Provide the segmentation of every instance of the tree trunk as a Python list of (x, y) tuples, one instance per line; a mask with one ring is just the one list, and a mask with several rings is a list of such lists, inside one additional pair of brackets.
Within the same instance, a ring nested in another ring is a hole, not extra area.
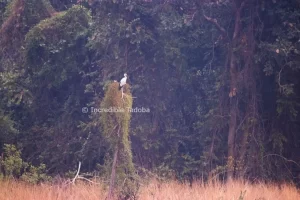
[(117, 144), (116, 149), (114, 155), (112, 169), (110, 181), (109, 191), (108, 193), (107, 200), (112, 200), (114, 197), (114, 193), (113, 195), (114, 189), (114, 188), (116, 177), (116, 170), (118, 157), (119, 151), (118, 146)]
[(237, 111), (236, 106), (237, 102), (236, 97), (234, 97), (231, 102), (230, 109), (230, 119), (229, 123), (228, 142), (228, 149), (227, 168), (227, 180), (232, 180), (234, 172), (234, 155), (235, 137), (237, 121)]
[(230, 72), (230, 91), (229, 95), (230, 99), (230, 117), (229, 121), (228, 142), (228, 147), (227, 170), (227, 179), (228, 181), (233, 179), (234, 172), (235, 152), (235, 139), (237, 124), (238, 101), (237, 95), (238, 91), (238, 87), (237, 84), (238, 80), (237, 63), (237, 58), (234, 52), (238, 45), (238, 40), (241, 28), (241, 12), (243, 9), (245, 5), (246, 1), (242, 1), (239, 7), (238, 6), (239, 1), (236, 1), (236, 7), (238, 7), (235, 14), (235, 23), (233, 35), (231, 42), (230, 51), (230, 64), (229, 68)]
[[(230, 91), (229, 95), (230, 99), (230, 106), (229, 104), (230, 110), (229, 128), (228, 135), (228, 142), (227, 173), (227, 179), (230, 180), (233, 178), (234, 170), (234, 162), (235, 156), (234, 158), (235, 153), (234, 152), (236, 128), (237, 126), (237, 107), (238, 101), (236, 96), (237, 94), (237, 69), (236, 56), (234, 53), (234, 49), (236, 46), (237, 35), (239, 31), (239, 29), (238, 25), (236, 24), (240, 22), (236, 21), (235, 30), (230, 51)], [(236, 20), (240, 20), (239, 18), (239, 14), (237, 14)]]
[[(230, 102), (229, 109), (230, 117), (228, 125), (229, 127), (228, 134), (228, 138), (227, 145), (228, 143), (227, 166), (227, 179), (229, 180), (233, 179), (234, 172), (235, 154), (235, 139), (237, 128), (238, 104), (238, 96), (237, 98), (238, 92), (238, 66), (237, 68), (238, 62), (237, 57), (234, 52), (237, 51), (239, 43), (239, 38), (241, 30), (241, 13), (246, 4), (247, 0), (235, 0), (235, 14), (234, 29), (233, 33), (232, 38), (227, 38), (230, 39), (230, 45), (228, 49), (229, 72), (230, 80), (230, 94), (229, 92)], [(217, 29), (221, 32), (224, 37), (226, 38), (228, 34), (224, 28), (219, 24), (217, 20), (207, 16), (203, 13), (204, 18), (211, 23), (215, 25)]]

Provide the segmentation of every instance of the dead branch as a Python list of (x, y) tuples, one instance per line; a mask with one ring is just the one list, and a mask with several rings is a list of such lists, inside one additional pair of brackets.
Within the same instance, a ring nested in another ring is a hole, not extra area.
[(79, 161), (78, 169), (76, 174), (72, 181), (72, 184), (75, 184), (76, 179), (78, 178), (81, 166), (81, 162)]
[(92, 181), (91, 180), (86, 178), (82, 176), (78, 176), (77, 179), (81, 179), (93, 184), (99, 185), (102, 183), (99, 183)]

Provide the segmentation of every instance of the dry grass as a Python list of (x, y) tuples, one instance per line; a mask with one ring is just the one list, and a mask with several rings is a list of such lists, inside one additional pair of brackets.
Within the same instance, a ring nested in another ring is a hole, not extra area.
[[(220, 183), (210, 184), (204, 184), (197, 183), (190, 186), (187, 184), (181, 184), (174, 182), (160, 184), (153, 182), (141, 190), (140, 194), (143, 200), (151, 200), (169, 199), (176, 200), (191, 200), (195, 199), (200, 200), (300, 200), (300, 195), (299, 191), (294, 186), (288, 185), (284, 185), (280, 187), (273, 185), (257, 184), (253, 185), (248, 183), (236, 182), (228, 183), (224, 185)], [(245, 195), (241, 195), (242, 192)]]
[(0, 200), (95, 200), (104, 199), (104, 195), (105, 193), (103, 189), (97, 185), (90, 185), (82, 184), (65, 186), (59, 185), (52, 185), (48, 184), (34, 185), (17, 182), (9, 181), (11, 182), (0, 182)]
[[(294, 186), (288, 185), (283, 185), (280, 187), (275, 185), (257, 184), (253, 185), (248, 183), (236, 182), (228, 183), (224, 185), (220, 183), (202, 185), (204, 184), (197, 183), (190, 186), (187, 184), (181, 184), (174, 181), (166, 183), (160, 183), (153, 180), (151, 183), (141, 188), (139, 194), (139, 199), (144, 200), (300, 200), (300, 193)], [(77, 184), (74, 186), (53, 186), (45, 184), (43, 185), (30, 185), (12, 181), (10, 182), (0, 182), (0, 200), (96, 200), (105, 199), (106, 192), (103, 187), (95, 185), (81, 184)], [(244, 198), (241, 198), (241, 192), (245, 192)]]

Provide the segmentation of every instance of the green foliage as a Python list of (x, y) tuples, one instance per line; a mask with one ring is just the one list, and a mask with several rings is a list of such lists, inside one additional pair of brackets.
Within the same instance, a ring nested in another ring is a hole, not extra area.
[[(76, 2), (69, 0), (57, 1), (49, 0), (10, 0), (9, 4), (0, 2), (0, 130), (0, 145), (16, 141), (22, 148), (22, 156), (32, 162), (46, 164), (50, 174), (63, 173), (75, 169), (79, 160), (83, 162), (82, 171), (100, 170), (101, 175), (110, 172), (113, 152), (118, 145), (121, 150), (117, 183), (124, 194), (132, 194), (134, 170), (133, 159), (138, 167), (149, 170), (168, 178), (175, 177), (181, 180), (191, 180), (208, 177), (210, 173), (223, 175), (226, 167), (227, 139), (230, 114), (229, 109), (233, 99), (228, 97), (230, 86), (229, 55), (232, 50), (237, 58), (237, 80), (238, 84), (237, 101), (237, 126), (235, 142), (236, 157), (241, 156), (244, 160), (233, 158), (232, 162), (236, 164), (236, 174), (245, 171), (244, 176), (251, 178), (277, 179), (289, 179), (289, 170), (282, 171), (287, 166), (295, 173), (294, 169), (282, 161), (264, 155), (276, 153), (297, 161), (299, 150), (299, 99), (300, 95), (299, 66), (299, 1), (247, 1), (241, 16), (241, 28), (235, 45), (232, 45), (235, 17), (234, 1), (203, 2), (193, 1), (89, 1), (72, 7)], [(135, 97), (134, 106), (151, 108), (150, 114), (127, 113), (127, 106), (132, 107), (132, 94), (127, 90), (123, 99), (116, 83), (111, 80), (119, 79), (124, 72), (128, 73), (131, 90)], [(35, 167), (28, 164), (19, 170), (10, 172), (31, 182), (47, 179), (43, 174), (44, 166)], [(103, 108), (115, 107), (123, 108), (125, 112), (103, 112), (101, 118), (81, 112), (82, 107), (99, 106)], [(248, 53), (252, 44), (255, 51), (253, 56)], [(216, 23), (224, 28), (226, 33), (222, 34)], [(204, 19), (203, 13), (216, 21)], [(55, 12), (49, 2), (60, 12)], [(17, 160), (17, 153), (10, 159)]]
[(36, 167), (31, 164), (26, 162), (22, 160), (21, 155), (21, 151), (17, 149), (15, 145), (4, 144), (4, 157), (0, 159), (0, 175), (4, 178), (21, 178), (21, 180), (32, 183), (38, 183), (38, 182), (50, 180), (50, 177), (46, 175), (45, 171), (46, 167), (44, 164), (39, 165), (41, 166)]
[(32, 25), (36, 24), (42, 19), (49, 17), (55, 12), (50, 3), (48, 0), (28, 0), (23, 3), (22, 1), (18, 0), (10, 0), (9, 5), (8, 3), (5, 15), (7, 18), (19, 13), (13, 13), (16, 12), (18, 8), (19, 9), (24, 17), (20, 23), (24, 26), (28, 25)]
[[(15, 129), (21, 129), (21, 126), (26, 126), (26, 123), (18, 123), (23, 120), (28, 107), (32, 101), (32, 97), (30, 91), (26, 87), (27, 81), (24, 77), (24, 61), (23, 53), (25, 36), (29, 29), (39, 22), (41, 20), (51, 16), (54, 11), (47, 0), (30, 0), (26, 1), (14, 0), (0, 1), (0, 36), (0, 96), (1, 124), (2, 132), (0, 138), (0, 146), (2, 147), (3, 143), (10, 143), (17, 130)], [(5, 13), (3, 13), (4, 8), (5, 5)]]
[(21, 64), (23, 66), (23, 56), (22, 52), (24, 48), (24, 42), (25, 36), (29, 29), (44, 19), (51, 16), (54, 12), (54, 11), (48, 0), (29, 0), (25, 1), (21, 0), (12, 0), (7, 6), (3, 19), (3, 22), (0, 31), (1, 36), (0, 39), (0, 60), (1, 64), (0, 68), (2, 69), (13, 70), (10, 68), (19, 69)]
[[(259, 43), (257, 52), (255, 58), (256, 63), (264, 68), (263, 71), (266, 76), (262, 79), (263, 85), (263, 109), (268, 110), (268, 114), (264, 111), (264, 124), (268, 123), (268, 132), (265, 143), (262, 145), (266, 154), (273, 152), (280, 155), (284, 155), (286, 150), (291, 148), (291, 141), (296, 140), (299, 127), (298, 119), (299, 105), (298, 100), (299, 94), (299, 59), (297, 59), (299, 47), (298, 41), (300, 36), (299, 27), (299, 1), (291, 1), (269, 2), (265, 1), (263, 14), (265, 23), (260, 32), (263, 36), (262, 40)], [(265, 175), (275, 180), (281, 180), (290, 177), (291, 174), (282, 172), (279, 177), (278, 173), (281, 167), (285, 165), (283, 161), (273, 157), (268, 159), (262, 166), (265, 166)], [(266, 147), (267, 143), (269, 148)]]
[(22, 160), (21, 156), (21, 152), (13, 145), (5, 144), (4, 147), (4, 156), (1, 160), (1, 161), (0, 165), (3, 171), (4, 176), (8, 178), (17, 177), (21, 175), (21, 170), (24, 166), (23, 160)]
[(67, 11), (59, 13), (51, 18), (44, 20), (30, 30), (26, 37), (25, 53), (28, 70), (32, 75), (32, 81), (39, 82), (43, 81), (43, 85), (37, 85), (39, 88), (44, 87), (48, 89), (61, 87), (65, 82), (71, 79), (77, 78), (81, 67), (85, 59), (84, 41), (87, 34), (90, 21), (91, 18), (88, 10), (79, 6), (74, 6)]
[(51, 180), (51, 177), (47, 175), (46, 170), (46, 166), (45, 164), (41, 164), (37, 167), (26, 163), (26, 165), (24, 168), (24, 172), (20, 178), (22, 180), (26, 182), (32, 183), (34, 184), (39, 183), (44, 181), (48, 181)]
[(4, 0), (0, 1), (0, 28), (4, 20), (5, 17), (5, 13), (4, 15), (6, 8), (6, 7), (9, 2), (9, 0)]
[(3, 110), (0, 109), (0, 131), (1, 129), (0, 136), (0, 143), (1, 147), (5, 142), (10, 142), (18, 132), (18, 131), (15, 126), (15, 122), (12, 120), (10, 116), (3, 113)]
[[(31, 116), (35, 119), (26, 131), (25, 137), (30, 138), (27, 142), (27, 149), (36, 148), (39, 155), (33, 159), (37, 162), (44, 162), (48, 167), (66, 166), (59, 168), (63, 171), (73, 169), (73, 165), (77, 164), (77, 159), (83, 159), (83, 152), (90, 150), (86, 147), (89, 140), (90, 131), (83, 134), (79, 123), (89, 119), (81, 113), (81, 108), (85, 106), (86, 100), (84, 93), (81, 74), (86, 70), (87, 52), (85, 46), (91, 19), (90, 12), (86, 9), (80, 6), (74, 6), (66, 11), (58, 13), (52, 17), (42, 21), (31, 29), (26, 35), (25, 48), (26, 68), (28, 87), (32, 93), (33, 104), (36, 105), (30, 110)], [(39, 103), (41, 98), (45, 98), (49, 102)], [(63, 161), (70, 162), (67, 166)], [(53, 144), (48, 146), (49, 142)], [(45, 145), (50, 148), (44, 148)]]
[[(122, 92), (119, 88), (119, 83), (115, 82), (109, 85), (102, 102), (101, 107), (104, 111), (101, 116), (101, 120), (103, 127), (103, 133), (110, 142), (112, 149), (119, 152), (118, 157), (116, 170), (117, 172), (116, 179), (117, 187), (121, 196), (134, 196), (136, 190), (135, 175), (135, 171), (132, 159), (131, 144), (129, 138), (129, 130), (131, 114), (130, 110), (132, 107), (133, 100), (129, 89), (129, 85), (127, 84), (123, 87), (124, 93), (122, 98)], [(118, 109), (118, 111), (106, 112), (105, 113), (105, 109)]]
[[(33, 68), (32, 70), (38, 70), (37, 76), (42, 77), (46, 75), (52, 77), (51, 81), (56, 85), (60, 85), (60, 82), (68, 79), (68, 72), (72, 73), (78, 65), (74, 56), (79, 55), (80, 52), (76, 53), (76, 45), (79, 45), (87, 34), (89, 23), (91, 18), (89, 12), (85, 9), (79, 6), (75, 6), (68, 10), (69, 11), (62, 12), (49, 19), (43, 21), (33, 28), (30, 31), (26, 36), (26, 59), (29, 66)], [(59, 66), (65, 66), (63, 68)], [(60, 73), (57, 73), (59, 69)]]
[(129, 133), (129, 126), (130, 122), (131, 114), (128, 110), (132, 108), (132, 103), (133, 103), (131, 94), (130, 94), (128, 85), (126, 85), (124, 89), (127, 92), (124, 92), (124, 96), (122, 99), (122, 93), (119, 89), (119, 83), (115, 82), (116, 83), (111, 83), (108, 88), (104, 98), (101, 104), (101, 108), (105, 109), (114, 108), (119, 110), (119, 112), (104, 112), (101, 119), (104, 127), (104, 133), (108, 139), (114, 141), (118, 140), (119, 136), (115, 134), (111, 135), (114, 131), (116, 126), (122, 127), (122, 129), (120, 133), (120, 135), (124, 136), (124, 138), (128, 137)]

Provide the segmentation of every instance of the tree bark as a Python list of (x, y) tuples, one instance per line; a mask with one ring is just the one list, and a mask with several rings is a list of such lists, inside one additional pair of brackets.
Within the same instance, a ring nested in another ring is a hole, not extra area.
[(234, 96), (230, 104), (230, 119), (229, 123), (228, 142), (228, 149), (227, 168), (227, 179), (228, 181), (233, 179), (234, 169), (234, 162), (235, 156), (234, 158), (235, 137), (237, 121), (237, 108), (236, 110), (237, 100)]
[[(110, 180), (110, 183), (108, 195), (106, 199), (109, 200), (113, 200), (114, 198), (114, 191), (116, 176), (116, 171), (117, 165), (119, 154), (119, 145), (117, 142), (116, 146), (113, 160), (112, 169)], [(117, 133), (117, 134), (119, 138), (120, 128), (119, 126)]]
[(227, 180), (229, 181), (233, 179), (234, 173), (235, 151), (235, 140), (237, 125), (238, 100), (236, 94), (237, 96), (238, 90), (237, 83), (238, 81), (237, 70), (237, 58), (234, 51), (238, 44), (238, 40), (241, 28), (241, 12), (243, 9), (245, 5), (246, 1), (243, 1), (240, 5), (236, 11), (235, 16), (235, 23), (233, 35), (231, 43), (230, 56), (230, 90), (229, 97), (231, 98), (230, 103), (230, 117), (229, 122), (228, 141), (227, 174)]
[[(233, 34), (230, 40), (230, 45), (228, 49), (229, 70), (230, 82), (230, 91), (229, 95), (230, 99), (229, 109), (230, 117), (228, 125), (229, 126), (227, 143), (228, 147), (227, 162), (227, 180), (233, 179), (234, 172), (235, 152), (235, 140), (237, 128), (238, 104), (238, 96), (237, 98), (238, 90), (238, 76), (237, 57), (235, 51), (240, 43), (238, 39), (241, 31), (241, 13), (244, 8), (246, 4), (247, 0), (235, 0), (235, 21)], [(203, 13), (204, 18), (209, 22), (215, 25), (218, 30), (224, 35), (227, 36), (226, 30), (219, 24), (217, 20), (207, 16)]]
[(114, 155), (112, 169), (110, 181), (109, 191), (108, 193), (107, 200), (113, 200), (114, 196), (114, 188), (116, 177), (116, 170), (118, 157), (119, 151), (118, 146), (117, 144), (116, 149)]

